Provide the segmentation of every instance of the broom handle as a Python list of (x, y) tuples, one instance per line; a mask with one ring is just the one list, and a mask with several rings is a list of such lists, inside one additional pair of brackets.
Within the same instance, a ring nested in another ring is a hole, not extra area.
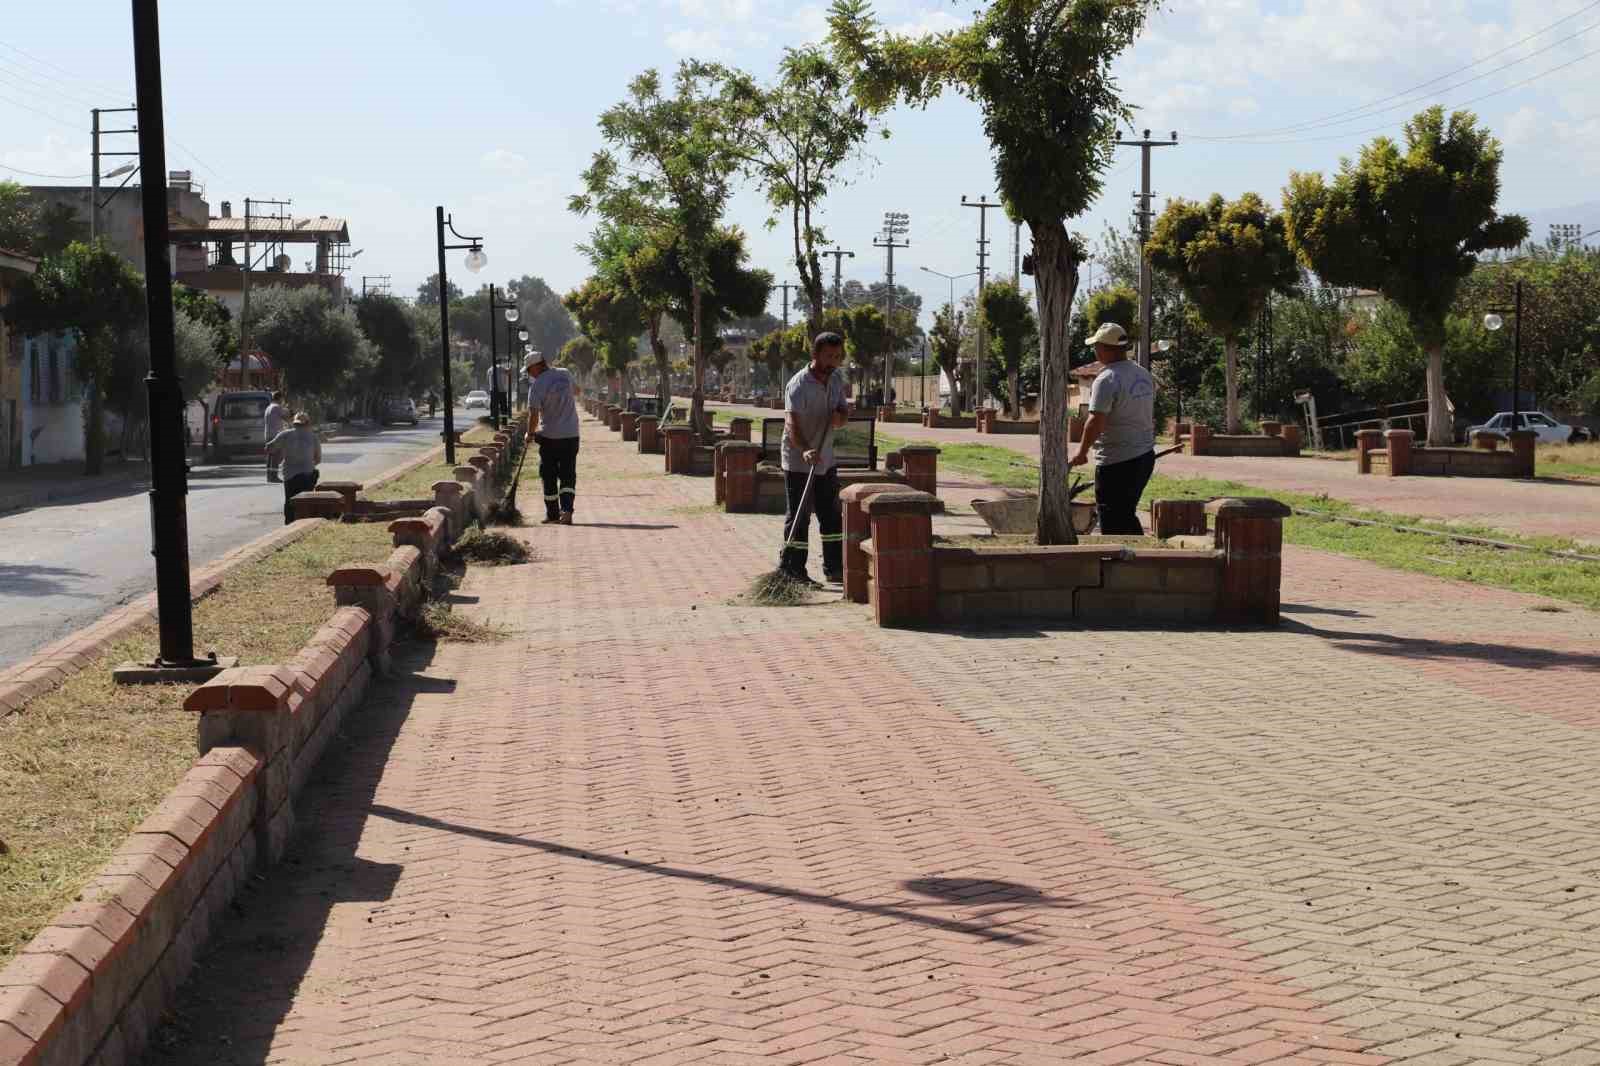
[[(799, 506), (786, 534), (785, 545), (793, 541), (794, 533), (802, 518), (807, 515), (807, 507), (817, 468), (815, 464), (811, 464)], [(826, 447), (833, 430), (831, 423), (832, 413), (830, 412), (828, 425), (821, 443), (817, 450), (820, 461), (822, 449)]]

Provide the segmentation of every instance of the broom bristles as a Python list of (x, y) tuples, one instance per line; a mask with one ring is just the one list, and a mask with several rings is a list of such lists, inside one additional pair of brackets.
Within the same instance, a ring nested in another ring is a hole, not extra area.
[(781, 570), (774, 570), (760, 576), (753, 581), (747, 594), (748, 602), (761, 606), (792, 606), (803, 602), (811, 591), (810, 587), (796, 580)]

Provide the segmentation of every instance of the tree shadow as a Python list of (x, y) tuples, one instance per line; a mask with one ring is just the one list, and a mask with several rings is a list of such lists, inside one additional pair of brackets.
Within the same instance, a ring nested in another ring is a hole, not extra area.
[(1563, 651), (1539, 647), (1457, 640), (1438, 640), (1378, 632), (1338, 631), (1318, 628), (1304, 623), (1285, 620), (1282, 627), (1285, 631), (1297, 631), (1324, 639), (1345, 650), (1387, 658), (1425, 661), (1467, 660), (1532, 670), (1574, 668), (1593, 670), (1600, 669), (1600, 654)]
[(455, 680), (424, 675), (435, 654), (435, 645), (409, 641), (394, 647), (394, 676), (376, 683), (362, 706), (351, 711), (339, 738), (321, 762), (295, 806), (300, 829), (279, 864), (252, 877), (212, 930), (210, 940), (143, 1055), (144, 1066), (262, 1066), (270, 1060), (273, 1037), (291, 1010), (325, 932), (332, 909), (338, 904), (381, 903), (391, 898), (404, 866), (368, 861), (357, 854), (366, 822), (364, 816), (385, 773), (389, 755), (420, 693), (454, 691)]
[(1282, 614), (1291, 615), (1325, 615), (1352, 618), (1371, 618), (1369, 614), (1357, 610), (1319, 607), (1306, 604), (1299, 604), (1283, 603), (1280, 609)]
[(673, 530), (678, 529), (678, 525), (668, 524), (640, 524), (584, 522), (576, 520), (571, 524), (575, 527), (594, 529), (610, 529), (650, 531)]
[(82, 581), (94, 577), (86, 572), (72, 568), (18, 564), (0, 564), (0, 596), (13, 595), (28, 597), (38, 597), (60, 595), (81, 599), (95, 599), (95, 594), (73, 591), (73, 587)]

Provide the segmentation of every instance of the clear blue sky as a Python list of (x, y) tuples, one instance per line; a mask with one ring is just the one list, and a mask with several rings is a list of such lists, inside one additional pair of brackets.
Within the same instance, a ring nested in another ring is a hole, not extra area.
[[(348, 216), (360, 274), (393, 274), (395, 291), (409, 295), (434, 266), (433, 207), (442, 202), (464, 232), (485, 234), (490, 264), (481, 281), (536, 273), (562, 291), (581, 281), (585, 264), (574, 248), (588, 228), (564, 206), (598, 140), (594, 117), (646, 66), (669, 68), (691, 53), (769, 74), (785, 45), (822, 36), (824, 4), (753, 0), (459, 0), (449, 3), (284, 0), (244, 20), (235, 5), (165, 0), (162, 9), (170, 167), (193, 167), (213, 204), (246, 197), (292, 198), (296, 213)], [(1142, 127), (1179, 132), (1183, 146), (1157, 152), (1154, 185), (1158, 198), (1258, 191), (1275, 201), (1290, 169), (1325, 169), (1428, 103), (1471, 104), (1506, 143), (1504, 206), (1546, 219), (1549, 210), (1600, 199), (1600, 106), (1589, 91), (1600, 55), (1600, 0), (1178, 0), (1119, 66)], [(848, 273), (868, 282), (882, 277), (883, 258), (870, 247), (885, 210), (910, 213), (912, 248), (897, 253), (897, 274), (932, 305), (947, 298), (948, 284), (916, 269), (974, 270), (977, 212), (960, 208), (959, 198), (994, 192), (989, 152), (973, 105), (951, 97), (922, 112), (898, 110), (886, 118), (893, 138), (877, 143), (826, 207), (829, 236), (859, 253)], [(126, 0), (35, 4), (0, 28), (0, 165), (52, 174), (87, 174), (89, 107), (131, 104), (132, 64)], [(1076, 226), (1096, 237), (1106, 220), (1125, 220), (1138, 179), (1137, 152), (1124, 149), (1099, 205)], [(957, 26), (973, 3), (881, 0), (877, 11), (891, 27), (936, 29)], [(793, 281), (782, 236), (765, 232), (760, 198), (746, 192), (735, 203), (731, 219), (749, 230), (757, 263)], [(991, 249), (1000, 268), (1010, 269), (1010, 227), (1000, 226)], [(1432, 80), (1436, 81), (1371, 110), (1356, 109)], [(451, 270), (464, 287), (473, 283), (455, 257)], [(1241, 142), (1199, 139), (1260, 133)]]

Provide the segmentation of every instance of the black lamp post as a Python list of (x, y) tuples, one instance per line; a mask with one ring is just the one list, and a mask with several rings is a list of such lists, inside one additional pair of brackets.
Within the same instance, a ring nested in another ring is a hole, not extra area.
[(149, 494), (159, 625), (159, 653), (153, 663), (125, 664), (114, 672), (115, 680), (122, 683), (203, 680), (238, 660), (196, 659), (194, 649), (186, 504), (187, 466), (181, 387), (176, 371), (173, 298), (171, 280), (167, 191), (160, 177), (166, 175), (158, 0), (132, 0), (132, 29), (135, 65), (140, 166), (145, 177), (141, 184), (150, 365), (146, 381), (149, 411), (152, 488)]
[[(446, 260), (446, 252), (450, 250), (468, 249), (463, 265), (472, 273), (479, 273), (487, 263), (487, 256), (482, 252), (482, 238), (462, 235), (454, 229), (451, 217), (446, 215), (441, 205), (436, 210), (436, 224), (438, 255), (438, 276), (441, 329), (441, 356), (443, 385), (445, 458), (448, 464), (455, 465), (455, 435), (453, 415), (454, 402), (451, 375), (448, 284)], [(468, 243), (446, 244), (446, 229), (450, 235)]]
[[(509, 325), (515, 324), (520, 316), (520, 311), (514, 302), (497, 301), (495, 285), (490, 284), (489, 289), (488, 311), (491, 346), (491, 419), (497, 429), (501, 427), (504, 413), (498, 366), (496, 321), (494, 316), (497, 310), (503, 310), (505, 320)], [(508, 327), (508, 343), (507, 354), (509, 363), (511, 353)]]
[(1513, 354), (1511, 414), (1512, 418), (1509, 432), (1521, 429), (1520, 418), (1520, 330), (1523, 302), (1523, 283), (1519, 278), (1514, 285), (1514, 304), (1512, 308), (1492, 309), (1484, 316), (1484, 327), (1491, 332), (1497, 332), (1504, 326), (1504, 315), (1515, 315), (1513, 331)]

